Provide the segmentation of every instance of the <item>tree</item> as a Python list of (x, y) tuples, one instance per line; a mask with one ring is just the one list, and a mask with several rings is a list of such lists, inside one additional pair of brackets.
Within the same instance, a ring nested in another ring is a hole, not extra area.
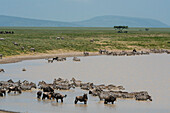
[(123, 32), (124, 29), (128, 29), (128, 26), (114, 26), (114, 29), (119, 31), (117, 32), (120, 33), (128, 33), (128, 31), (125, 31)]

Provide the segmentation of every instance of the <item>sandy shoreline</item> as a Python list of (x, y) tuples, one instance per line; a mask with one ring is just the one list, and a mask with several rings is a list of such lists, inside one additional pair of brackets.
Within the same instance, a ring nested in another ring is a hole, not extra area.
[[(0, 60), (0, 64), (14, 63), (23, 61), (24, 60), (29, 60), (38, 59), (42, 59), (53, 58), (58, 56), (59, 57), (69, 57), (80, 56), (84, 56), (83, 52), (72, 52), (70, 53), (64, 53), (50, 54), (38, 54), (32, 55), (18, 56), (13, 56), (1, 59)], [(95, 56), (100, 55), (98, 52), (89, 52), (89, 56)]]

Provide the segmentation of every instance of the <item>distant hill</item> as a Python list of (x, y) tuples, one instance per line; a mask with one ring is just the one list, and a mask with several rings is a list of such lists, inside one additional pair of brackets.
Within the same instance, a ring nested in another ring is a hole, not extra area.
[(8, 16), (0, 15), (0, 26), (12, 26), (27, 27), (68, 27), (77, 26), (72, 23), (67, 22), (51, 21), (45, 20), (31, 19), (18, 17)]
[(101, 16), (95, 17), (91, 19), (83, 21), (75, 22), (67, 22), (53, 21), (45, 20), (31, 19), (18, 17), (8, 16), (0, 15), (0, 26), (11, 26), (28, 27), (111, 27), (121, 25), (132, 27), (170, 27), (170, 26), (167, 25), (157, 20), (151, 19), (147, 19), (131, 17), (115, 16)]
[(159, 21), (152, 19), (147, 19), (139, 18), (131, 17), (115, 16), (99, 16), (88, 20), (77, 22), (75, 22), (75, 24), (80, 25), (84, 27), (110, 27), (122, 25), (132, 27), (170, 27), (170, 26), (167, 25)]

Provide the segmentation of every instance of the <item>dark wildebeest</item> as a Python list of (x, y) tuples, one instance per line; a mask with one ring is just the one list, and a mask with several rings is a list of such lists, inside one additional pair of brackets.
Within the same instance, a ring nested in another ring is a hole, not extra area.
[(42, 94), (42, 91), (38, 91), (37, 94), (37, 98), (40, 99)]
[(2, 89), (0, 89), (0, 96), (6, 96), (6, 90)]
[(19, 92), (21, 95), (22, 92), (20, 91), (22, 90), (17, 87), (9, 87), (8, 89), (8, 93), (11, 93), (9, 92), (14, 91), (14, 93)]
[(58, 60), (58, 57), (54, 57), (56, 58), (53, 58), (53, 60)]
[(108, 104), (106, 103), (111, 102), (113, 105), (115, 100), (116, 102), (116, 98), (113, 96), (112, 95), (108, 96), (106, 99), (105, 97), (104, 104)]
[(133, 52), (137, 52), (135, 48), (133, 51)]
[(87, 94), (82, 95), (84, 96), (77, 96), (75, 99), (74, 103), (77, 104), (78, 101), (83, 102), (85, 103), (83, 104), (87, 104), (87, 100), (88, 100)]
[(52, 98), (54, 99), (55, 97), (57, 103), (60, 98), (61, 102), (63, 102), (63, 98), (66, 98), (67, 96), (68, 95), (63, 95), (59, 93), (53, 93)]
[(21, 47), (21, 50), (24, 51), (24, 47)]
[(49, 86), (44, 88), (43, 87), (43, 92), (54, 92), (54, 89)]
[(42, 100), (46, 99), (46, 98), (51, 100), (51, 98), (53, 94), (52, 92), (44, 92), (42, 98)]
[(1, 54), (0, 54), (0, 58), (1, 60), (3, 55)]
[(89, 53), (88, 52), (84, 52), (84, 56), (89, 56)]
[(100, 48), (99, 53), (100, 54), (106, 54), (106, 50), (101, 50)]
[(30, 48), (30, 52), (31, 51), (35, 52), (35, 48)]
[(66, 59), (66, 57), (62, 57), (58, 58), (60, 57), (56, 57), (52, 59), (54, 60), (61, 61), (65, 61)]
[(53, 59), (48, 59), (48, 63), (53, 63)]
[(5, 70), (4, 69), (0, 69), (0, 72), (5, 72)]
[(4, 96), (2, 92), (0, 90), (0, 97), (3, 97)]
[(14, 42), (12, 43), (16, 46), (18, 46), (20, 45), (16, 42)]

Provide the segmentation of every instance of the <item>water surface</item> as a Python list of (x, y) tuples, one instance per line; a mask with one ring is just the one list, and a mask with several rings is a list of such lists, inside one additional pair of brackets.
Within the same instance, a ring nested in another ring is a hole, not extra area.
[[(57, 103), (54, 101), (45, 100), (45, 101), (35, 99), (37, 90), (35, 90), (24, 92), (20, 95), (9, 94), (5, 97), (0, 97), (0, 109), (24, 112), (40, 112), (44, 113), (49, 112), (56, 112), (69, 113), (67, 112), (76, 113), (84, 112), (87, 113), (95, 113), (93, 112), (104, 113), (102, 112), (110, 113), (166, 113), (170, 112), (169, 104), (170, 98), (170, 56), (166, 54), (153, 54), (145, 56), (132, 56), (128, 57), (122, 56), (98, 56), (84, 57), (80, 57), (81, 62), (73, 62), (72, 58), (68, 58), (66, 62), (55, 62), (51, 64), (44, 60), (32, 60), (9, 64), (0, 64), (0, 68), (3, 68), (7, 71), (4, 73), (0, 73), (0, 80), (7, 80), (11, 78), (16, 81), (21, 80), (27, 80), (32, 81), (38, 83), (38, 81), (44, 80), (52, 84), (53, 79), (58, 77), (70, 79), (74, 77), (81, 80), (85, 82), (92, 82), (96, 84), (110, 84), (121, 85), (125, 87), (126, 91), (132, 92), (133, 91), (147, 91), (152, 96), (153, 100), (152, 102), (147, 101), (136, 101), (132, 99), (118, 99), (114, 105), (104, 105), (103, 101), (99, 101), (98, 97), (89, 96), (89, 100), (87, 105), (81, 104), (76, 105), (73, 103), (76, 96), (82, 95), (83, 93), (87, 93), (87, 91), (80, 90), (79, 88), (69, 91), (58, 91), (63, 94), (67, 94), (68, 96), (64, 101), (64, 103)], [(22, 68), (26, 68), (27, 72), (23, 72)]]

